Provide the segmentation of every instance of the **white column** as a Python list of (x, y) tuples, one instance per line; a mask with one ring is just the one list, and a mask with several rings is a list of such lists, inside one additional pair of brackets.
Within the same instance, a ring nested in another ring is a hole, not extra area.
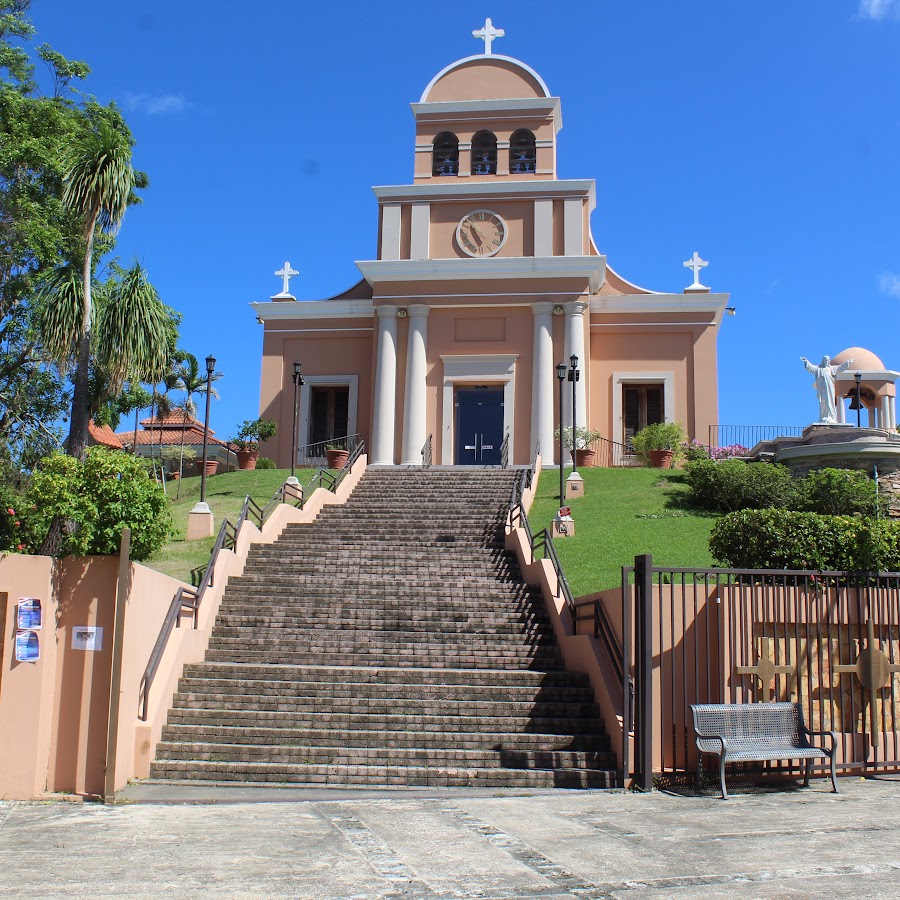
[[(573, 354), (578, 357), (578, 367), (582, 373), (576, 387), (576, 404), (577, 426), (586, 428), (587, 418), (586, 399), (587, 395), (586, 386), (588, 375), (588, 360), (585, 350), (584, 327), (584, 313), (588, 306), (585, 302), (578, 301), (565, 304), (565, 356), (563, 360), (568, 367), (570, 358)], [(564, 393), (564, 412), (563, 421), (567, 424), (572, 424), (571, 384), (566, 382)]]
[(427, 371), (427, 320), (430, 309), (427, 305), (415, 304), (407, 307), (409, 318), (406, 372), (402, 453), (401, 465), (420, 465), (422, 461), (421, 451), (427, 437), (426, 375)]
[(866, 413), (867, 411), (868, 427), (871, 428), (876, 428), (876, 411), (875, 406), (871, 407), (872, 408), (867, 408)]
[(373, 417), (373, 430), (370, 465), (394, 465), (394, 445), (397, 367), (397, 307), (389, 305), (376, 307), (378, 318), (377, 358), (376, 365)]
[(889, 396), (890, 403), (889, 408), (889, 430), (895, 430), (897, 426), (896, 411), (896, 396)]
[(555, 443), (553, 414), (554, 402), (554, 388), (556, 383), (555, 362), (553, 355), (552, 322), (553, 303), (547, 302), (532, 303), (534, 319), (534, 336), (531, 443), (529, 450), (529, 460), (534, 451), (535, 444), (540, 441), (541, 453), (545, 463), (552, 464)]
[(840, 386), (836, 386), (836, 416), (838, 424), (846, 424), (846, 418), (845, 397), (844, 397)]
[(890, 422), (890, 398), (885, 395), (881, 400), (879, 411), (879, 427), (884, 430), (888, 430), (891, 429)]

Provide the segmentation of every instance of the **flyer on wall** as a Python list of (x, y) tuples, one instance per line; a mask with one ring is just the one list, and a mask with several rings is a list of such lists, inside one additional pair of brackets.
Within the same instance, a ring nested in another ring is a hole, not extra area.
[(21, 662), (35, 662), (39, 660), (40, 656), (40, 652), (39, 637), (37, 632), (32, 630), (17, 632), (15, 642), (15, 660)]
[(40, 630), (42, 626), (42, 609), (40, 599), (34, 598), (20, 598), (17, 605), (17, 629), (24, 630)]

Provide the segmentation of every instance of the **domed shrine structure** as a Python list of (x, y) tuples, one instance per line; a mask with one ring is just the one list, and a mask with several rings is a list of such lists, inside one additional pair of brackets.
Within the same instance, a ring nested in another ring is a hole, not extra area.
[[(691, 436), (705, 437), (717, 417), (717, 333), (729, 298), (700, 284), (699, 271), (706, 264), (696, 253), (685, 265), (694, 270), (693, 282), (678, 294), (639, 288), (613, 270), (591, 232), (591, 215), (597, 203), (593, 178), (560, 179), (557, 167), (562, 104), (535, 70), (523, 62), (494, 52), (493, 41), (501, 35), (489, 23), (475, 34), (484, 42), (483, 52), (452, 63), (436, 74), (413, 107), (412, 183), (375, 187), (377, 251), (371, 259), (356, 261), (362, 279), (347, 291), (327, 299), (296, 299), (288, 290), (289, 264), (282, 293), (251, 306), (264, 328), (260, 414), (281, 422), (277, 438), (262, 449), (281, 466), (290, 466), (295, 398), (294, 363), (302, 364), (303, 384), (296, 393), (298, 462), (308, 459), (311, 445), (354, 434), (366, 440), (370, 465), (420, 465), (427, 442), (436, 465), (497, 464), (505, 441), (510, 463), (528, 464), (539, 441), (545, 463), (553, 463), (560, 415), (557, 364), (575, 362), (580, 376), (574, 383), (575, 423), (621, 443), (646, 424), (679, 420)], [(572, 386), (567, 383), (561, 421), (572, 423)]]

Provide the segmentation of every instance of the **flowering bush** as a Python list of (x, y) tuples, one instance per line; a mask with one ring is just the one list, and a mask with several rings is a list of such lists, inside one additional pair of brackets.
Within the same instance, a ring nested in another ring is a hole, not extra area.
[(21, 518), (21, 498), (8, 486), (0, 485), (0, 551), (20, 551), (25, 549), (24, 538), (24, 529)]
[(734, 444), (721, 447), (712, 447), (694, 439), (689, 442), (685, 442), (682, 447), (686, 460), (690, 462), (706, 459), (721, 460), (749, 455), (749, 449), (740, 444)]

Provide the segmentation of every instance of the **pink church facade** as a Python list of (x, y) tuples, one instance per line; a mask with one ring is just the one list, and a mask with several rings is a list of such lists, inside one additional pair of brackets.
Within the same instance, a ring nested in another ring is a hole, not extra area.
[[(539, 441), (545, 465), (557, 461), (555, 432), (561, 419), (556, 365), (578, 356), (575, 422), (619, 443), (652, 421), (681, 421), (689, 435), (705, 441), (709, 425), (717, 423), (717, 332), (729, 298), (698, 285), (677, 294), (653, 292), (630, 283), (612, 270), (591, 237), (590, 216), (595, 204), (595, 181), (556, 178), (557, 137), (561, 126), (560, 102), (531, 68), (512, 58), (488, 53), (457, 61), (435, 76), (413, 108), (416, 133), (412, 184), (374, 188), (378, 206), (376, 258), (356, 262), (363, 278), (354, 287), (331, 299), (299, 301), (287, 294), (251, 306), (264, 326), (260, 414), (280, 422), (278, 437), (262, 449), (282, 467), (290, 465), (294, 405), (293, 364), (301, 361), (305, 383), (298, 393), (298, 448), (354, 433), (365, 439), (371, 465), (418, 465), (429, 436), (435, 465), (495, 464), (505, 437), (512, 464), (528, 464)], [(562, 424), (572, 424), (571, 384), (565, 384)]]

